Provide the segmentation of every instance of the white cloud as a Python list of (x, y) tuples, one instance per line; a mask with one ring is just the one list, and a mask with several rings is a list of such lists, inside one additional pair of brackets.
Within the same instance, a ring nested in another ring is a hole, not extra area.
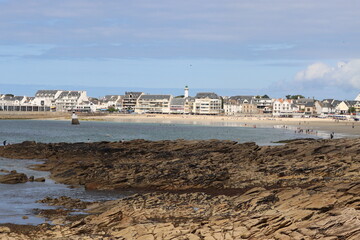
[(346, 62), (338, 62), (337, 66), (330, 66), (324, 63), (318, 62), (308, 66), (305, 70), (298, 72), (295, 77), (295, 82), (297, 83), (309, 85), (309, 84), (313, 84), (317, 86), (322, 85), (325, 87), (328, 86), (336, 86), (344, 88), (355, 88), (360, 89), (360, 59), (356, 59)]

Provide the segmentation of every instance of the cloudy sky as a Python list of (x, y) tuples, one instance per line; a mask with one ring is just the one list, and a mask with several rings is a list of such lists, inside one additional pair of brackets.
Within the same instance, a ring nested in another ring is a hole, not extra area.
[(225, 95), (236, 94), (267, 94), (274, 97), (282, 97), (288, 94), (302, 94), (308, 97), (353, 99), (360, 89), (360, 1), (356, 0), (270, 0), (118, 0), (0, 0), (0, 93), (12, 92), (16, 94), (33, 95), (36, 88), (72, 88), (88, 90), (91, 95), (98, 96), (109, 93), (122, 94), (124, 89), (135, 90), (144, 90), (151, 93), (162, 93), (169, 91), (173, 94), (181, 94), (185, 84), (193, 90), (211, 90)]

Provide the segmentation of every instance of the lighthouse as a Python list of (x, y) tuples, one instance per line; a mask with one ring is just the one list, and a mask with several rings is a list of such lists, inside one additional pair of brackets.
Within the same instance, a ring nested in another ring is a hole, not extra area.
[(184, 98), (188, 98), (189, 96), (189, 90), (188, 86), (185, 86), (184, 91)]

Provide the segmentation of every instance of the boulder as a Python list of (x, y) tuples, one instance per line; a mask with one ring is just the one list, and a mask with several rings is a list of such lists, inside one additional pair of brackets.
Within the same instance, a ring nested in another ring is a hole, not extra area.
[(0, 175), (0, 183), (7, 184), (11, 184), (24, 183), (28, 181), (28, 177), (23, 173), (9, 173), (11, 174), (4, 175)]
[(41, 178), (35, 178), (34, 181), (37, 182), (45, 182), (45, 178), (43, 177), (39, 177)]

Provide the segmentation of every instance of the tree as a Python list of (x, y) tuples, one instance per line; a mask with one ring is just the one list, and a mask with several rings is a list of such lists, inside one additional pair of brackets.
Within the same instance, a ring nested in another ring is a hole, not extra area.
[(286, 99), (293, 99), (306, 98), (302, 95), (286, 95), (286, 97), (285, 95)]
[(118, 111), (118, 110), (114, 108), (116, 107), (111, 106), (109, 106), (107, 110), (108, 112), (112, 113)]
[(348, 112), (348, 113), (352, 114), (350, 113), (355, 113), (356, 111), (355, 107), (349, 107)]

